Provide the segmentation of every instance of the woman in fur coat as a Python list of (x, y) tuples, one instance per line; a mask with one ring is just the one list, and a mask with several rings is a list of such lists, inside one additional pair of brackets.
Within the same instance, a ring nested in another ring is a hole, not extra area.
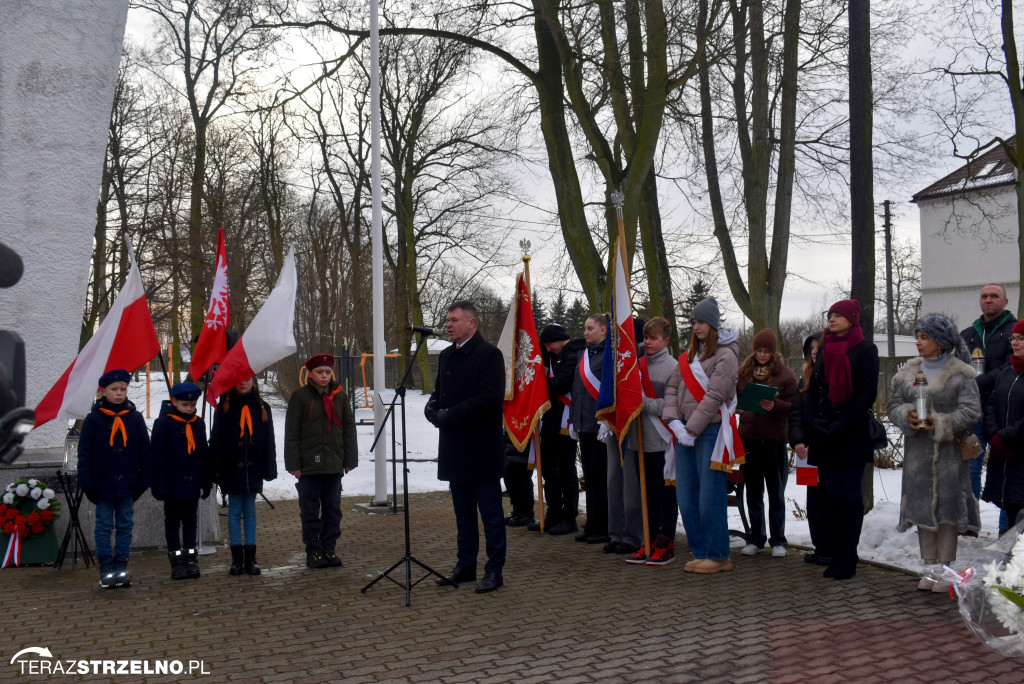
[[(941, 566), (955, 561), (959, 533), (980, 530), (979, 508), (970, 486), (969, 462), (963, 460), (958, 439), (976, 423), (981, 414), (980, 395), (966, 348), (952, 322), (943, 316), (931, 314), (921, 319), (915, 327), (916, 343), (920, 356), (907, 362), (893, 378), (887, 411), (891, 421), (903, 431), (905, 438), (901, 504), (898, 528), (901, 532), (917, 524), (921, 554), (927, 567), (918, 587), (923, 590), (946, 592), (949, 584), (935, 578), (942, 577)], [(915, 410), (913, 385), (918, 373), (923, 373), (928, 383), (929, 416), (920, 416)]]

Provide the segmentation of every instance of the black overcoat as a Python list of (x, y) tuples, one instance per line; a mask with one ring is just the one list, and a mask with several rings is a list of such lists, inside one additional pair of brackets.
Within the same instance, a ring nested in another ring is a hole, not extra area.
[(843, 468), (873, 462), (874, 450), (869, 431), (869, 414), (877, 395), (879, 372), (878, 351), (872, 342), (863, 340), (846, 351), (851, 364), (852, 390), (849, 396), (837, 406), (833, 406), (829, 394), (829, 386), (824, 369), (824, 347), (819, 351), (810, 380), (810, 386), (801, 404), (802, 418), (800, 425), (807, 440), (809, 464), (825, 468)]
[[(150, 439), (145, 421), (132, 402), (126, 400), (123, 404), (113, 405), (100, 398), (83, 422), (78, 449), (78, 475), (80, 487), (94, 504), (101, 499), (121, 498), (131, 496), (137, 499), (150, 485), (152, 468)], [(111, 432), (115, 418), (99, 411), (101, 407), (116, 411), (130, 410), (122, 419), (126, 429), (127, 445), (123, 442), (120, 432), (111, 440)]]
[[(262, 493), (263, 482), (277, 479), (277, 462), (275, 438), (271, 408), (254, 389), (243, 396), (232, 390), (221, 398), (213, 420), (211, 439), (211, 449), (217, 464), (217, 483), (224, 494)], [(252, 422), (252, 431), (241, 429), (242, 408), (248, 406)]]
[(504, 475), (503, 419), (502, 415), (505, 381), (504, 361), (501, 352), (477, 332), (459, 348), (453, 344), (441, 352), (434, 389), (429, 401), (434, 402), (437, 410), (447, 409), (446, 419), (439, 427), (438, 466), (438, 479), (445, 481), (464, 481), (497, 479)]
[(1008, 363), (997, 372), (993, 391), (985, 403), (983, 416), (984, 424), (983, 434), (987, 441), (998, 434), (1006, 449), (1013, 456), (1008, 460), (1005, 455), (989, 450), (986, 480), (981, 499), (1001, 507), (1024, 504), (1024, 374), (1017, 374)]
[(189, 454), (185, 423), (170, 418), (172, 414), (187, 419), (193, 416), (179, 413), (169, 401), (163, 401), (160, 415), (154, 422), (152, 436), (153, 464), (152, 495), (159, 499), (183, 500), (198, 499), (203, 491), (211, 489), (214, 473), (214, 466), (207, 442), (205, 425), (201, 417), (197, 417), (191, 424), (195, 449)]

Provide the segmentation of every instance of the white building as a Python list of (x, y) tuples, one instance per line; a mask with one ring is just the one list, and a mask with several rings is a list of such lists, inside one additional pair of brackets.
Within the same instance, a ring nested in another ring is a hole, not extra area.
[(920, 211), (922, 311), (943, 313), (953, 319), (962, 330), (979, 317), (979, 293), (984, 284), (995, 283), (1005, 286), (1010, 303), (1008, 309), (1016, 311), (1020, 298), (1019, 264), (1020, 254), (1017, 243), (1017, 204), (1014, 189), (1017, 174), (1001, 145), (995, 144), (989, 151), (915, 194), (912, 199)]

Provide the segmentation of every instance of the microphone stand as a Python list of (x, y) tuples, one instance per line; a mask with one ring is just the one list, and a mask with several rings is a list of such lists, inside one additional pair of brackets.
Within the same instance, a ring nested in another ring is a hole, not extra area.
[[(383, 434), (389, 418), (394, 419), (394, 406), (401, 397), (401, 416), (403, 480), (404, 528), (405, 554), (385, 571), (361, 589), (362, 594), (382, 579), (386, 579), (405, 589), (406, 595), (405, 606), (411, 606), (411, 589), (434, 574), (441, 579), (445, 577), (411, 555), (411, 548), (408, 485), (406, 414), (405, 396), (406, 392), (406, 383), (418, 356), (419, 352), (430, 333), (417, 329), (420, 336), (415, 352), (410, 359), (403, 376), (388, 407), (381, 425), (377, 427), (376, 435), (370, 449), (372, 451), (377, 442)], [(403, 563), (405, 567), (405, 580), (404, 584), (389, 575)], [(427, 573), (414, 582), (412, 582), (411, 571), (413, 562)]]

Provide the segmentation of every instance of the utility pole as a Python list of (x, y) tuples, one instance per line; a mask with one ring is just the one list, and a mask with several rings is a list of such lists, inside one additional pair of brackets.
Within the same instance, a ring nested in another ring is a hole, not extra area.
[(887, 332), (888, 357), (895, 357), (894, 306), (892, 256), (892, 241), (890, 201), (886, 199), (883, 203), (884, 209), (884, 228), (886, 271)]

